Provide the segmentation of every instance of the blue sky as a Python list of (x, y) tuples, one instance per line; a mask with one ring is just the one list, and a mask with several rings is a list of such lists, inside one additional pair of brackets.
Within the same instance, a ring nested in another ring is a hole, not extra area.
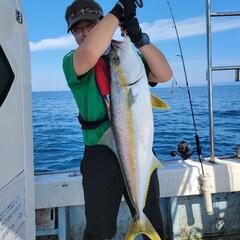
[[(33, 91), (43, 91), (68, 90), (62, 69), (62, 59), (65, 54), (72, 49), (77, 47), (71, 35), (66, 33), (66, 25), (64, 17), (66, 7), (73, 1), (67, 0), (43, 0), (39, 1), (27, 0), (23, 0), (23, 5), (27, 23), (31, 53), (32, 75), (32, 87)], [(172, 8), (177, 25), (182, 45), (190, 86), (199, 85), (206, 85), (206, 51), (205, 16), (205, 0), (170, 0)], [(185, 82), (180, 58), (177, 55), (179, 51), (170, 13), (165, 0), (144, 0), (144, 8), (137, 10), (137, 15), (143, 30), (149, 34), (151, 40), (166, 56), (173, 70), (175, 78), (180, 86), (184, 86)], [(240, 65), (240, 17), (229, 17), (227, 18), (216, 18), (212, 20), (213, 35), (213, 65)], [(212, 0), (212, 11), (239, 11), (240, 4), (238, 0), (226, 0), (222, 1)], [(234, 71), (214, 73), (213, 78), (215, 85), (224, 84), (234, 84)], [(113, 7), (116, 1), (110, 0), (98, 0), (104, 9), (105, 15)], [(168, 83), (160, 85), (164, 87), (172, 84)], [(117, 31), (115, 37), (119, 39), (119, 32)]]

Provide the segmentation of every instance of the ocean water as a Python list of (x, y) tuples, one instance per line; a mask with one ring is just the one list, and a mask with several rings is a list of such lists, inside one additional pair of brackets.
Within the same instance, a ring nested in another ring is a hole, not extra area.
[[(76, 105), (71, 92), (33, 92), (33, 124), (34, 146), (34, 158), (35, 172), (48, 172), (70, 170), (78, 170), (80, 162), (83, 156), (83, 141), (81, 129), (76, 116), (78, 112)], [(151, 91), (162, 98), (170, 106), (170, 110), (164, 111), (154, 110), (154, 149), (159, 160), (164, 161), (168, 161), (180, 159), (179, 155), (175, 157), (170, 156), (170, 152), (176, 150), (179, 143), (183, 140), (188, 142), (193, 151), (195, 147), (195, 135), (187, 92), (184, 88), (175, 88), (173, 92), (171, 88), (153, 88)], [(215, 86), (213, 90), (214, 102), (215, 149), (216, 156), (227, 156), (236, 154), (236, 145), (240, 143), (240, 84), (235, 86)], [(197, 129), (201, 144), (203, 157), (209, 157), (209, 125), (208, 102), (208, 92), (207, 87), (191, 87), (191, 94)], [(192, 157), (197, 158), (196, 152)]]

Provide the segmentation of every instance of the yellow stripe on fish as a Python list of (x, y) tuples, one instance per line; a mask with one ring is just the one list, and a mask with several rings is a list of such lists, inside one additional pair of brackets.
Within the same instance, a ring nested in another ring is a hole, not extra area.
[[(127, 123), (129, 136), (128, 140), (129, 152), (129, 156), (130, 162), (129, 160), (130, 165), (131, 173), (130, 175), (132, 179), (131, 180), (132, 187), (131, 189), (135, 191), (132, 194), (132, 196), (137, 196), (137, 186), (136, 179), (137, 179), (135, 175), (136, 175), (136, 170), (135, 168), (136, 164), (135, 159), (135, 155), (134, 148), (135, 150), (134, 143), (134, 139), (133, 121), (131, 113), (129, 110), (129, 100), (128, 101), (129, 90), (128, 90), (126, 78), (123, 70), (119, 64), (117, 64), (116, 66), (115, 64), (115, 69), (119, 76), (120, 84), (123, 86), (125, 86), (125, 106), (127, 106), (128, 107), (127, 116)], [(137, 199), (133, 199), (133, 203), (135, 206), (135, 202), (137, 201)]]

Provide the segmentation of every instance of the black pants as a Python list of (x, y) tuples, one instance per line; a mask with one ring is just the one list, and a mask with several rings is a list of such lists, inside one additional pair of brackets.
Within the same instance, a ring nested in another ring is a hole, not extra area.
[[(131, 203), (126, 190), (118, 161), (111, 149), (103, 145), (97, 145), (93, 146), (87, 147), (85, 149), (84, 157), (81, 163), (81, 171), (83, 178), (83, 186), (85, 202), (86, 227), (83, 239), (86, 240), (104, 240), (113, 238), (117, 230), (116, 222), (122, 195), (124, 195), (126, 201), (130, 209), (132, 217), (134, 216), (135, 210)], [(151, 177), (149, 189), (144, 212), (162, 239), (164, 239), (163, 234), (163, 227), (159, 204), (159, 186), (157, 174), (157, 171), (154, 171)], [(149, 239), (148, 237), (144, 236), (143, 239)]]

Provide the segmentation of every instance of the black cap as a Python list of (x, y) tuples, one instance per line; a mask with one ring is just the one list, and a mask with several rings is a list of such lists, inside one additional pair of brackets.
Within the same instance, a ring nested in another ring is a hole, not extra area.
[(67, 7), (65, 15), (65, 18), (67, 22), (68, 26), (67, 32), (69, 32), (73, 27), (75, 25), (80, 21), (83, 20), (100, 20), (103, 16), (103, 11), (101, 7), (98, 3), (93, 0), (75, 0), (72, 4)]

